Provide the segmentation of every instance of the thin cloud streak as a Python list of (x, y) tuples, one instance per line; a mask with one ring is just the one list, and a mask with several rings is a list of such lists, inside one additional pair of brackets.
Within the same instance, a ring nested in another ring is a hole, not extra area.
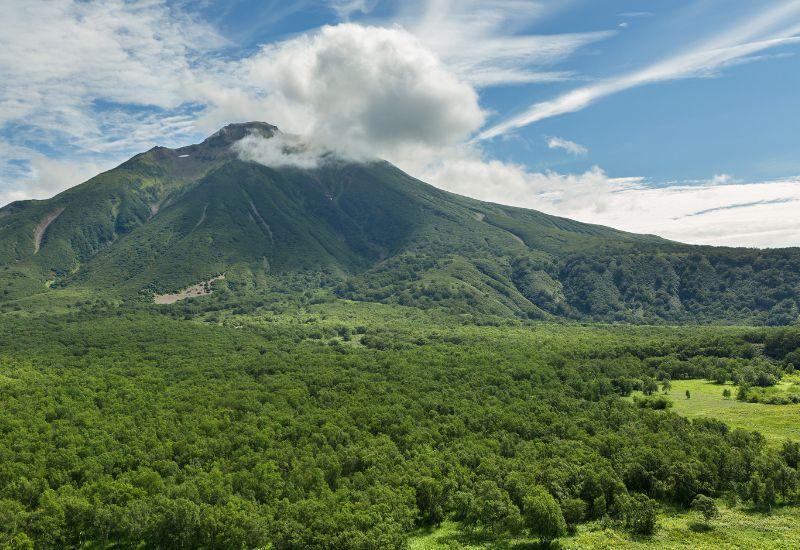
[[(780, 46), (800, 42), (800, 21), (800, 0), (791, 0), (726, 32), (720, 34), (693, 50), (657, 63), (638, 71), (573, 90), (552, 100), (536, 103), (522, 113), (488, 128), (477, 135), (476, 140), (490, 139), (545, 119), (582, 110), (600, 99), (619, 92), (643, 85), (664, 81), (693, 77), (713, 76), (716, 70), (761, 51)], [(791, 21), (791, 25), (785, 26), (786, 20)]]
[(575, 142), (565, 139), (557, 137), (550, 137), (547, 141), (548, 147), (551, 149), (562, 149), (574, 155), (579, 156), (585, 155), (589, 152), (587, 148)]

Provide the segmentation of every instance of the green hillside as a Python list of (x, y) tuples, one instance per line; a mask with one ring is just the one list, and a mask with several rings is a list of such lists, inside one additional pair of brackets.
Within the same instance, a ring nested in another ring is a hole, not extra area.
[(215, 284), (237, 290), (256, 291), (301, 278), (340, 298), (512, 317), (581, 319), (645, 322), (720, 322), (789, 324), (797, 320), (800, 291), (800, 249), (766, 251), (691, 246), (559, 218), (534, 211), (491, 204), (448, 193), (416, 180), (386, 162), (356, 163), (330, 159), (316, 169), (272, 168), (239, 160), (230, 146), (252, 131), (270, 138), (278, 129), (262, 122), (227, 126), (200, 144), (177, 149), (155, 148), (48, 200), (15, 202), (0, 210), (0, 298), (7, 308), (28, 296), (82, 291), (123, 300), (150, 301), (155, 293), (175, 292), (225, 273), (225, 281)]

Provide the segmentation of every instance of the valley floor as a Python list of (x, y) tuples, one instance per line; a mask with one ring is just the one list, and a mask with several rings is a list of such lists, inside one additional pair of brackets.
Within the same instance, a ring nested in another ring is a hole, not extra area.
[[(312, 293), (258, 295), (249, 302), (217, 292), (168, 305), (123, 305), (76, 296), (76, 302), (0, 315), (0, 547), (29, 548), (105, 547), (335, 549), (534, 548), (538, 529), (552, 529), (564, 548), (787, 548), (800, 546), (799, 437), (787, 415), (797, 415), (797, 405), (762, 405), (722, 399), (722, 386), (698, 380), (722, 371), (731, 376), (782, 377), (799, 338), (796, 330), (741, 327), (664, 327), (530, 323), (490, 317), (462, 317), (398, 306), (321, 300)], [(673, 409), (666, 411), (639, 406), (630, 395), (638, 389), (661, 384), (671, 376)], [(697, 513), (684, 512), (697, 494), (713, 496), (723, 512), (708, 531), (696, 528)], [(464, 534), (493, 532), (493, 542), (473, 544)], [(734, 492), (741, 497), (733, 510), (723, 505)], [(652, 534), (633, 534), (651, 522), (657, 524)], [(566, 536), (567, 521), (578, 531)]]

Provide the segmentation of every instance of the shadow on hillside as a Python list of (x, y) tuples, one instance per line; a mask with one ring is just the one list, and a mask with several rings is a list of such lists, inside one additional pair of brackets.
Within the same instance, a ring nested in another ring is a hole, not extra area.
[(498, 550), (557, 550), (563, 547), (557, 540), (551, 543), (535, 542), (523, 542), (504, 540), (499, 539), (488, 533), (476, 532), (471, 533), (461, 532), (454, 532), (436, 538), (436, 542), (447, 548), (458, 548), (466, 546), (483, 544)]
[(558, 541), (555, 541), (550, 543), (538, 542), (517, 543), (506, 546), (511, 550), (557, 550), (563, 547), (561, 545)]
[(690, 530), (694, 532), (709, 532), (714, 530), (714, 527), (712, 525), (697, 521), (693, 521), (688, 524)]

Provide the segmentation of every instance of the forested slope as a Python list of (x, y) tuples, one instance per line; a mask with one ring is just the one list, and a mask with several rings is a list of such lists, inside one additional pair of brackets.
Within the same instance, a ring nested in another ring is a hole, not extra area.
[(353, 162), (329, 156), (316, 168), (269, 167), (239, 159), (234, 144), (253, 132), (268, 140), (280, 130), (263, 122), (227, 126), (200, 144), (176, 149), (156, 148), (49, 200), (17, 202), (0, 209), (0, 301), (10, 307), (25, 297), (68, 289), (128, 301), (150, 301), (155, 293), (174, 292), (224, 274), (230, 289), (264, 288), (301, 278), (315, 281), (339, 297), (469, 313), (540, 319), (562, 318), (657, 323), (713, 322), (722, 323), (791, 324), (797, 320), (800, 294), (800, 249), (758, 250), (691, 246), (458, 196), (416, 180), (386, 162)]

